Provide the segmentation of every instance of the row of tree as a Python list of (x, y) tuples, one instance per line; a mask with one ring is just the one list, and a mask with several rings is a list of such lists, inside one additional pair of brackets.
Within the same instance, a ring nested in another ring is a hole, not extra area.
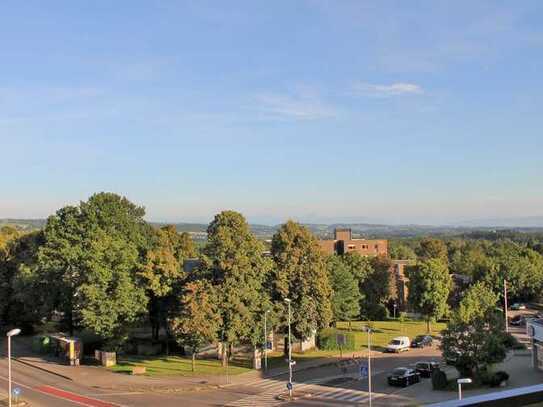
[[(350, 320), (382, 311), (389, 294), (389, 260), (384, 258), (368, 259), (355, 255), (326, 257), (320, 249), (316, 238), (307, 228), (290, 221), (280, 227), (273, 237), (270, 252), (251, 232), (248, 224), (241, 214), (231, 211), (220, 212), (208, 226), (208, 242), (200, 251), (196, 249), (189, 235), (177, 232), (172, 225), (154, 229), (144, 219), (145, 210), (115, 193), (98, 193), (76, 206), (65, 206), (49, 217), (43, 230), (24, 234), (6, 226), (0, 235), (0, 316), (4, 324), (18, 324), (26, 327), (57, 318), (69, 332), (86, 329), (100, 336), (113, 348), (125, 342), (132, 327), (146, 315), (152, 327), (153, 337), (158, 338), (161, 328), (184, 344), (196, 350), (205, 343), (221, 341), (226, 355), (232, 344), (243, 342), (256, 346), (262, 342), (264, 313), (277, 331), (286, 326), (286, 297), (291, 300), (293, 334), (303, 340), (335, 320)], [(187, 273), (183, 266), (188, 258), (198, 258), (198, 267)]]

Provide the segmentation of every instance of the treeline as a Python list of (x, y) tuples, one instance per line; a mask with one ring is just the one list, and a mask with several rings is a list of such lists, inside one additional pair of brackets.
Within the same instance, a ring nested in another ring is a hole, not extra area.
[(515, 233), (510, 232), (490, 240), (486, 234), (454, 238), (442, 240), (432, 238), (418, 239), (404, 239), (400, 241), (391, 242), (390, 255), (394, 258), (401, 258), (417, 260), (427, 257), (434, 257), (441, 258), (447, 265), (450, 274), (465, 276), (473, 283), (481, 281), (486, 283), (495, 293), (501, 296), (503, 292), (504, 279), (508, 281), (508, 293), (511, 300), (528, 301), (532, 300), (537, 301), (541, 300), (543, 295), (543, 238), (536, 234)]
[[(87, 330), (101, 336), (109, 348), (118, 348), (127, 338), (133, 327), (146, 321), (151, 325), (154, 339), (163, 328), (169, 337), (196, 350), (204, 344), (216, 341), (223, 342), (226, 353), (233, 343), (262, 344), (264, 313), (276, 331), (285, 331), (287, 316), (285, 298), (291, 299), (293, 334), (302, 340), (337, 320), (349, 320), (367, 316), (384, 315), (384, 305), (389, 296), (389, 260), (385, 258), (368, 259), (355, 255), (327, 258), (321, 251), (316, 238), (308, 229), (294, 222), (286, 222), (273, 236), (270, 251), (254, 236), (243, 216), (237, 212), (225, 211), (217, 214), (207, 228), (208, 240), (203, 248), (197, 249), (187, 233), (176, 233), (174, 226), (153, 227), (144, 220), (145, 210), (125, 198), (111, 193), (98, 193), (76, 206), (65, 206), (48, 218), (43, 230), (27, 233), (3, 226), (0, 235), (0, 317), (3, 325), (17, 325), (29, 330), (35, 326), (51, 320), (59, 321), (60, 328), (72, 334), (76, 331)], [(188, 258), (199, 258), (198, 267), (186, 273), (183, 264)]]

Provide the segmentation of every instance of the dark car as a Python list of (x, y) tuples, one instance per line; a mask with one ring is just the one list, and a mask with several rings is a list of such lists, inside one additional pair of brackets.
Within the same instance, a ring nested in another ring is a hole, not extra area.
[(433, 340), (431, 336), (429, 335), (419, 335), (413, 339), (411, 343), (411, 347), (416, 348), (423, 348), (427, 346), (431, 346)]
[(525, 317), (522, 315), (517, 315), (513, 317), (510, 322), (512, 326), (518, 326), (525, 325), (526, 321)]
[(420, 374), (416, 370), (404, 367), (400, 367), (393, 370), (391, 374), (388, 377), (388, 384), (392, 386), (400, 386), (405, 387), (412, 384), (420, 382)]
[(419, 373), (421, 377), (425, 377), (427, 378), (431, 377), (433, 371), (439, 368), (439, 363), (431, 361), (428, 362), (425, 361), (421, 362), (417, 362), (415, 366), (415, 370)]

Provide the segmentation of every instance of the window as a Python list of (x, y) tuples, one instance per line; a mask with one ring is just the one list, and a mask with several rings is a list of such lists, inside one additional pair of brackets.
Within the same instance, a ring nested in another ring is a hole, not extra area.
[(356, 246), (351, 244), (349, 245), (348, 246), (348, 250), (353, 250), (357, 247)]

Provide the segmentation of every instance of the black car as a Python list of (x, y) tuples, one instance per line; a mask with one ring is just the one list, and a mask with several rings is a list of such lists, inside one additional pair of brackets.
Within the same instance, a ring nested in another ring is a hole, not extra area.
[(412, 384), (420, 382), (420, 374), (416, 370), (409, 368), (401, 367), (393, 370), (391, 374), (388, 377), (388, 384), (392, 386), (400, 386), (405, 387)]
[(510, 322), (512, 326), (518, 326), (525, 325), (526, 321), (525, 317), (522, 315), (517, 315), (513, 317)]
[(421, 362), (417, 362), (415, 366), (415, 370), (419, 373), (421, 377), (425, 377), (427, 378), (431, 377), (433, 371), (439, 368), (439, 363), (431, 361), (428, 362), (425, 361)]
[(420, 335), (416, 337), (411, 341), (411, 347), (416, 348), (423, 348), (427, 346), (431, 346), (433, 341), (432, 337), (429, 335)]

